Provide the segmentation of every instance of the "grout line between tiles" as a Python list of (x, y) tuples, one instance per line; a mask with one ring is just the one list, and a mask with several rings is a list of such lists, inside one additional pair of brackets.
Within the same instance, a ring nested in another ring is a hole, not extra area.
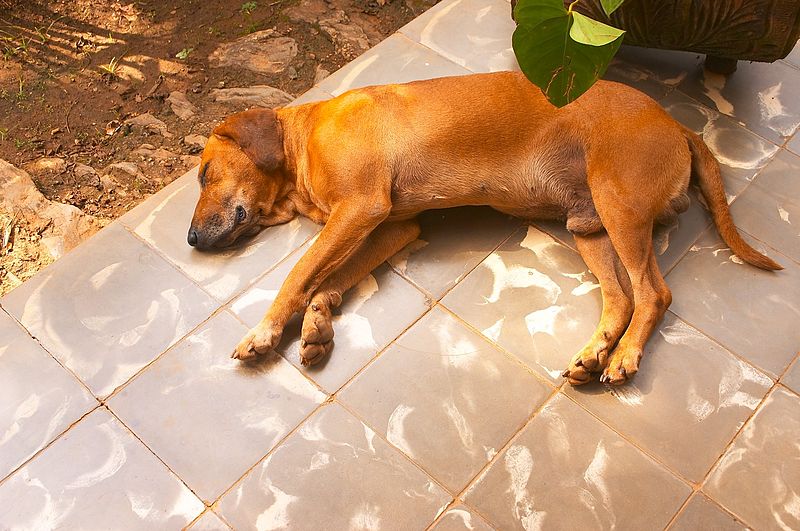
[(69, 431), (86, 417), (97, 409), (103, 406), (99, 403), (93, 407), (82, 415), (54, 437), (50, 441), (19, 465), (13, 469), (4, 477), (0, 481), (0, 487), (21, 469), (26, 466), (45, 451)]
[[(227, 303), (223, 303), (219, 306), (208, 316), (185, 334), (178, 338), (155, 357), (148, 362), (137, 371), (130, 377), (112, 390), (112, 392), (102, 398), (96, 397), (103, 405), (113, 397), (117, 395), (135, 379), (169, 352), (175, 348), (196, 332), (222, 313), (226, 313), (249, 329), (250, 327), (239, 318), (230, 308), (230, 304), (252, 286), (252, 284), (231, 298)], [(292, 255), (305, 245), (305, 241), (302, 245), (291, 252), (271, 268), (256, 279), (253, 284), (271, 272), (279, 266)], [(316, 387), (327, 395), (328, 393), (301, 371), (297, 370)], [(220, 302), (215, 298), (209, 294), (207, 295), (215, 302)], [(185, 273), (179, 271), (184, 277)], [(289, 362), (293, 367), (295, 366)]]
[[(238, 485), (242, 483), (252, 471), (262, 464), (266, 459), (280, 448), (286, 440), (296, 433), (310, 418), (333, 401), (329, 397), (315, 407), (290, 430), (274, 444), (272, 448), (247, 469), (225, 489), (218, 495), (208, 507), (213, 508), (218, 507), (221, 500), (228, 494)], [(223, 517), (225, 516), (214, 511), (217, 515), (224, 519), (225, 523), (231, 524)]]
[(32, 334), (23, 323), (10, 313), (3, 309), (4, 314), (5, 313), (24, 331), (28, 338), (35, 342), (38, 346), (60, 366), (72, 376), (89, 394), (91, 396), (100, 403), (101, 401), (73, 370), (68, 367), (63, 363), (46, 347), (42, 343), (40, 339)]
[(772, 396), (777, 388), (788, 389), (785, 385), (779, 383), (788, 371), (792, 364), (789, 364), (781, 373), (773, 384), (754, 409), (749, 417), (742, 422), (742, 424), (710, 468), (695, 490), (703, 492), (710, 499), (734, 516), (741, 522), (750, 527), (746, 520), (731, 509), (702, 490), (704, 488), (724, 457), (733, 446), (745, 428), (752, 422), (755, 417), (762, 409), (768, 398)]
[(442, 508), (440, 514), (443, 513), (450, 504), (454, 496), (452, 491), (446, 486), (431, 472), (400, 448), (390, 442), (382, 432), (384, 430), (377, 430), (350, 406), (344, 402), (340, 401), (338, 398), (334, 398), (334, 402), (345, 410), (360, 422), (371, 430), (392, 449), (398, 452), (407, 461), (422, 472), (428, 478), (442, 489), (444, 493), (451, 497), (451, 501)]
[(201, 496), (197, 494), (193, 488), (178, 474), (136, 433), (112, 410), (106, 405), (101, 406), (113, 417), (132, 435), (160, 462), (166, 467), (168, 471), (186, 487), (201, 503), (206, 508), (206, 504)]
[[(286, 439), (300, 428), (312, 416), (324, 406), (335, 401), (341, 405), (343, 405), (335, 399), (337, 393), (343, 389), (360, 374), (380, 356), (393, 345), (397, 338), (403, 335), (421, 319), (430, 312), (431, 308), (429, 308), (419, 316), (382, 349), (371, 359), (357, 371), (343, 384), (335, 391), (330, 394), (283, 356), (283, 354), (276, 353), (281, 357), (315, 386), (321, 390), (326, 396), (326, 400), (313, 409), (308, 415), (299, 421), (299, 423), (274, 445), (272, 449), (260, 459), (226, 489), (211, 505), (214, 506), (229, 492), (239, 483), (256, 467), (273, 452), (283, 444)], [(248, 326), (231, 311), (227, 312), (235, 317), (239, 321), (246, 326)]]
[(535, 408), (526, 421), (522, 423), (521, 427), (509, 437), (505, 444), (499, 448), (495, 455), (469, 480), (464, 488), (455, 496), (455, 500), (459, 501), (472, 510), (492, 526), (495, 527), (494, 522), (472, 505), (467, 504), (465, 500), (465, 496), (473, 487), (479, 483), (488, 472), (492, 466), (498, 462), (500, 457), (521, 435), (539, 415), (539, 414), (559, 393), (559, 389), (553, 389), (549, 396), (536, 408)]

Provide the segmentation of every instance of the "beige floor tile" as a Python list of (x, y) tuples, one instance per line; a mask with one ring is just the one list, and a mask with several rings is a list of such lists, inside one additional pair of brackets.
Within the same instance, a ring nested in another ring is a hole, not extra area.
[(775, 156), (779, 148), (774, 144), (749, 131), (733, 118), (713, 110), (680, 92), (675, 91), (658, 101), (672, 117), (702, 137), (717, 159), (720, 165), (727, 197), (729, 203), (740, 194), (757, 173)]
[(204, 510), (202, 502), (188, 489), (118, 421), (101, 407), (85, 418), (36, 458), (19, 470), (0, 486), (0, 521), (4, 528), (17, 529), (181, 529)]
[(419, 217), (422, 230), (420, 237), (388, 261), (397, 271), (432, 295), (433, 299), (438, 299), (451, 288), (507, 238), (522, 223), (518, 220), (495, 211), (487, 207), (466, 207), (425, 212)]
[(108, 405), (145, 443), (207, 503), (211, 503), (269, 451), (283, 437), (299, 423), (327, 397), (281, 357), (273, 354), (246, 363), (231, 359), (230, 354), (247, 329), (226, 311), (215, 317), (168, 352), (109, 400)]
[(781, 379), (782, 383), (799, 394), (800, 394), (800, 357), (794, 361), (792, 366), (786, 372)]
[(474, 72), (487, 72), (519, 69), (511, 45), (511, 36), (516, 26), (511, 17), (510, 4), (505, 0), (445, 0), (399, 30), (401, 33), (429, 48), (446, 58)]
[(388, 445), (366, 426), (336, 404), (331, 404), (316, 413), (221, 500), (219, 507), (220, 514), (238, 530), (252, 529), (335, 530), (348, 528), (393, 530), (422, 529), (451, 501), (450, 497), (421, 471)]
[(98, 403), (84, 387), (46, 352), (11, 318), (0, 309), (0, 435), (0, 480), (38, 451)]
[(226, 525), (214, 512), (208, 509), (203, 515), (188, 528), (192, 531), (230, 531), (231, 528)]
[(586, 386), (567, 388), (566, 392), (605, 422), (689, 480), (699, 483), (727, 446), (743, 423), (751, 415), (773, 383), (767, 376), (732, 355), (693, 328), (669, 314), (648, 342), (638, 373), (631, 382), (622, 387)]
[(787, 144), (787, 149), (796, 154), (800, 155), (800, 134), (796, 133), (793, 137)]
[(697, 493), (692, 498), (689, 503), (683, 510), (670, 527), (670, 531), (743, 531), (747, 529), (745, 525), (719, 507), (701, 493)]
[(800, 514), (797, 509), (800, 496), (800, 447), (797, 443), (800, 438), (800, 397), (778, 386), (768, 397), (764, 404), (745, 427), (707, 480), (704, 490), (709, 496), (756, 529), (800, 529)]
[(211, 314), (218, 305), (213, 299), (118, 224), (114, 223), (2, 299), (4, 307), (19, 319), (50, 353), (74, 372), (98, 397), (106, 396)]
[(780, 374), (795, 356), (800, 345), (800, 331), (796, 325), (800, 320), (800, 266), (778, 252), (750, 239), (748, 240), (785, 267), (783, 271), (767, 272), (744, 263), (725, 246), (712, 227), (699, 239), (667, 278), (673, 297), (671, 310), (694, 327), (718, 341), (724, 346), (775, 377)]
[(410, 82), (425, 79), (469, 74), (470, 72), (400, 34), (394, 34), (347, 65), (319, 83), (318, 88), (337, 97), (350, 90), (368, 86)]
[(800, 88), (800, 70), (781, 62), (767, 63), (739, 61), (737, 72), (727, 77), (702, 69), (691, 70), (680, 82), (679, 89), (696, 100), (736, 119), (752, 131), (767, 139), (780, 145), (795, 132), (800, 124), (800, 100), (796, 96)]
[(551, 393), (553, 389), (534, 376), (523, 366), (498, 350), (440, 308), (434, 308), (340, 393), (341, 400), (352, 407), (363, 419), (455, 493), (463, 489), (470, 480), (522, 426), (530, 415)]
[(532, 368), (555, 383), (562, 383), (561, 373), (573, 355), (588, 341), (599, 319), (602, 304), (598, 284), (579, 255), (533, 227), (527, 227), (517, 231), (509, 240), (487, 258), (442, 300), (443, 304), (485, 335), (522, 360)]
[(782, 149), (776, 157), (758, 176), (753, 183), (734, 203), (731, 212), (738, 227), (792, 258), (800, 263), (800, 158)]
[(481, 517), (477, 515), (467, 507), (462, 505), (456, 505), (446, 511), (438, 522), (432, 529), (436, 531), (494, 531)]
[(498, 529), (626, 529), (649, 530), (663, 529), (692, 491), (690, 487), (681, 482), (564, 396), (558, 395), (544, 407), (511, 445), (500, 454), (497, 460), (466, 494), (465, 502), (479, 511)]

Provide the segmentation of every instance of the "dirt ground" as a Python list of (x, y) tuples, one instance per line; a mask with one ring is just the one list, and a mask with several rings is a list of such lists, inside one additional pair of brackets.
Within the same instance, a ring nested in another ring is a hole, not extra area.
[[(0, 158), (27, 171), (46, 199), (73, 205), (104, 226), (195, 165), (203, 142), (215, 124), (230, 113), (252, 106), (252, 102), (216, 102), (219, 89), (266, 85), (297, 97), (329, 72), (333, 72), (438, 1), (434, 0), (138, 0), (0, 0)], [(14, 212), (0, 211), (0, 296), (53, 260), (47, 251), (35, 245), (42, 236)], [(212, 57), (220, 45), (263, 33), (285, 58), (279, 66), (256, 72), (240, 62), (224, 64)]]

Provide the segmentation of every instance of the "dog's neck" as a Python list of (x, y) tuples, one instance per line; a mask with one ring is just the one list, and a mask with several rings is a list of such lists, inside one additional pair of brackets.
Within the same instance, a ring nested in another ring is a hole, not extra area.
[(327, 219), (327, 214), (313, 201), (310, 186), (310, 178), (307, 153), (307, 135), (286, 134), (291, 131), (307, 131), (311, 130), (310, 115), (317, 103), (312, 103), (275, 110), (282, 132), (282, 140), (284, 152), (284, 164), (283, 171), (286, 180), (281, 192), (281, 197), (285, 197), (293, 203), (296, 211), (318, 223), (324, 223)]

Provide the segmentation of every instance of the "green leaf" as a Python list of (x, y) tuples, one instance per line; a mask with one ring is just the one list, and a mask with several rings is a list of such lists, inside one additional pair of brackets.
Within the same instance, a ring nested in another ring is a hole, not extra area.
[(604, 73), (610, 61), (620, 46), (622, 39), (618, 38), (602, 46), (594, 46), (577, 42), (569, 37), (573, 21), (572, 17), (566, 12), (561, 15), (543, 21), (537, 25), (519, 24), (512, 37), (512, 45), (520, 67), (530, 81), (542, 89), (549, 101), (559, 107), (563, 106), (576, 99), (593, 85)]
[(617, 9), (622, 5), (625, 0), (601, 0), (600, 2), (603, 9), (605, 13), (609, 16)]
[(573, 12), (574, 21), (570, 30), (570, 36), (573, 40), (583, 44), (594, 46), (604, 46), (620, 38), (626, 32), (590, 18), (577, 12)]
[(549, 19), (567, 16), (567, 10), (564, 6), (563, 0), (519, 0), (514, 11), (514, 17), (517, 24), (525, 24), (531, 26), (535, 26)]

